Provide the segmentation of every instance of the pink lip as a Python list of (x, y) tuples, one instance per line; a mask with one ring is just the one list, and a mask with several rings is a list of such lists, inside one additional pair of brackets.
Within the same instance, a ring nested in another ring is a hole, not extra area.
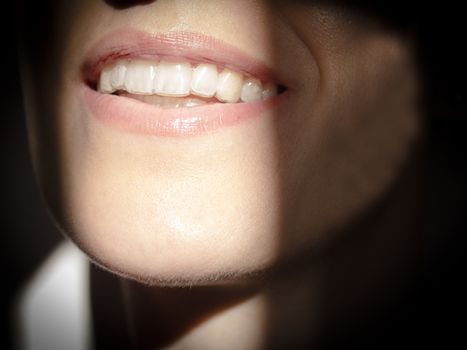
[(83, 82), (82, 87), (83, 97), (92, 113), (98, 120), (127, 132), (164, 136), (184, 136), (195, 135), (215, 130), (221, 127), (232, 125), (259, 115), (275, 107), (286, 96), (287, 92), (263, 101), (230, 104), (226, 103), (215, 103), (196, 107), (178, 108), (161, 108), (126, 97), (100, 93), (93, 88), (103, 66), (116, 59), (134, 57), (155, 59), (162, 57), (184, 58), (192, 62), (210, 62), (254, 76), (264, 81), (279, 81), (274, 73), (267, 66), (234, 47), (212, 37), (192, 32), (171, 32), (154, 35), (134, 29), (120, 29), (104, 36), (93, 45), (86, 56), (82, 69)]

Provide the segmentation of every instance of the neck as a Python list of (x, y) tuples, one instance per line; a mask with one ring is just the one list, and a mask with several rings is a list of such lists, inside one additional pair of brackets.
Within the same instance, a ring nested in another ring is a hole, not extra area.
[(409, 166), (387, 196), (346, 232), (339, 234), (340, 238), (323, 248), (289, 262), (276, 270), (266, 273), (260, 282), (251, 283), (245, 282), (222, 285), (181, 288), (150, 287), (128, 280), (121, 280), (132, 339), (137, 349), (159, 348), (176, 349), (239, 349), (304, 348), (312, 345), (317, 346), (333, 336), (347, 332), (358, 323), (374, 318), (387, 307), (397, 302), (403, 291), (409, 287), (417, 268), (420, 247), (421, 193), (420, 164), (410, 162)]

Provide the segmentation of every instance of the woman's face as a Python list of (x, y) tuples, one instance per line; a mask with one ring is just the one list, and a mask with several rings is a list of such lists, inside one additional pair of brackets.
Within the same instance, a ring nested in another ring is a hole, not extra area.
[[(153, 283), (191, 284), (238, 276), (272, 267), (288, 258), (302, 254), (331, 237), (384, 195), (399, 174), (422, 127), (414, 103), (418, 88), (410, 42), (385, 28), (377, 19), (361, 16), (349, 10), (302, 1), (226, 0), (173, 0), (144, 1), (138, 6), (117, 6), (111, 1), (57, 1), (45, 23), (26, 22), (23, 29), (22, 64), (26, 106), (35, 168), (52, 213), (64, 232), (100, 265), (122, 275)], [(123, 78), (111, 70), (119, 64)], [(151, 79), (167, 79), (158, 85)], [(111, 78), (100, 77), (106, 70)]]

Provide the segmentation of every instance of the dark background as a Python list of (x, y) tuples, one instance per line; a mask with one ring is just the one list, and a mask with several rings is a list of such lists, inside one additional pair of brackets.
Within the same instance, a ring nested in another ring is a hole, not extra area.
[(7, 4), (1, 11), (0, 31), (2, 40), (1, 46), (0, 66), (2, 70), (0, 88), (0, 117), (1, 123), (0, 152), (1, 165), (0, 176), (0, 267), (1, 271), (0, 294), (0, 349), (12, 349), (12, 333), (10, 319), (10, 310), (14, 297), (57, 244), (61, 241), (62, 236), (53, 226), (41, 201), (33, 175), (28, 146), (17, 59), (14, 13), (12, 6)]
[[(417, 282), (417, 286), (397, 308), (392, 309), (363, 329), (336, 340), (335, 348), (362, 348), (378, 344), (376, 348), (394, 348), (436, 346), (442, 349), (463, 348), (467, 343), (465, 296), (467, 290), (463, 282), (467, 276), (465, 269), (467, 198), (466, 182), (467, 168), (467, 120), (466, 95), (465, 12), (461, 11), (460, 6), (447, 2), (435, 5), (400, 5), (396, 7), (394, 2), (384, 6), (369, 5), (364, 1), (356, 1), (355, 5), (385, 17), (401, 28), (415, 24), (420, 33), (419, 62), (424, 79), (425, 97), (425, 112), (429, 121), (429, 140), (427, 219), (425, 231), (428, 238), (424, 247), (424, 267)], [(2, 128), (0, 151), (1, 155), (0, 242), (1, 291), (0, 298), (0, 348), (5, 349), (11, 348), (10, 309), (15, 296), (45, 258), (62, 238), (48, 218), (34, 181), (29, 155), (17, 60), (14, 15), (13, 11), (8, 4), (2, 11), (3, 19), (0, 23), (2, 38), (0, 97), (0, 117)], [(21, 25), (21, 11), (29, 9), (21, 9), (17, 14), (17, 25)]]

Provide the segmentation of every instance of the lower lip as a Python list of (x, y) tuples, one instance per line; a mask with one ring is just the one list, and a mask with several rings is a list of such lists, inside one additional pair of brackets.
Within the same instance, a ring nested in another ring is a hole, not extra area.
[(101, 93), (83, 83), (83, 95), (92, 115), (101, 122), (125, 132), (161, 136), (192, 136), (212, 132), (221, 128), (231, 126), (262, 115), (266, 112), (276, 108), (286, 93), (275, 96), (266, 100), (246, 103), (216, 103), (193, 107), (177, 108), (163, 108), (151, 105), (131, 98)]

